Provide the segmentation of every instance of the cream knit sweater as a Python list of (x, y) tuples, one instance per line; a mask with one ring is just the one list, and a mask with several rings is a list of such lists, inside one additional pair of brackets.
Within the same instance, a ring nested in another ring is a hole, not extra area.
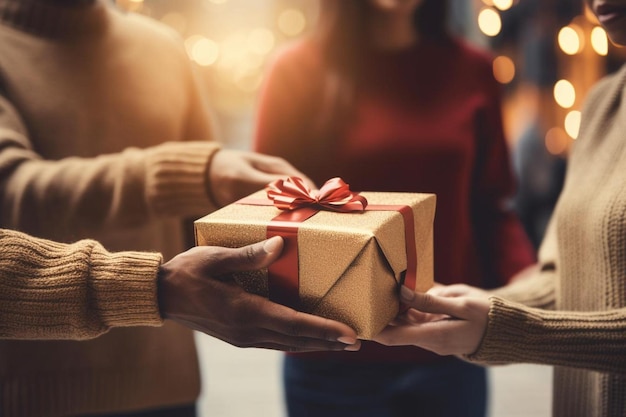
[[(82, 1), (79, 6), (68, 8), (53, 0), (0, 0), (0, 226), (65, 243), (92, 237), (111, 251), (150, 251), (162, 253), (166, 259), (184, 249), (181, 219), (203, 216), (213, 208), (204, 183), (206, 167), (218, 146), (208, 141), (212, 135), (207, 107), (180, 39), (168, 28), (142, 16), (120, 12), (109, 0)], [(0, 340), (0, 415), (41, 417), (124, 411), (194, 403), (200, 391), (200, 377), (192, 331), (167, 322), (161, 327), (116, 328), (97, 338), (85, 341), (48, 341)], [(59, 303), (71, 310), (66, 297), (61, 297)], [(149, 324), (159, 321), (154, 310)], [(91, 336), (103, 329), (89, 329)]]
[[(500, 291), (499, 296), (492, 298), (487, 332), (478, 351), (469, 359), (489, 364), (523, 362), (555, 365), (553, 415), (560, 417), (626, 416), (626, 67), (620, 72), (601, 81), (590, 94), (584, 109), (581, 130), (569, 162), (566, 183), (540, 252), (543, 272), (527, 281), (522, 281)], [(544, 309), (552, 305), (554, 310)]]

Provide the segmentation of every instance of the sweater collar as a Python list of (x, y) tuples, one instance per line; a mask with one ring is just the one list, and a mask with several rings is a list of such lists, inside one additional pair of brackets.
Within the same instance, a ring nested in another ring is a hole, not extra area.
[(41, 37), (52, 38), (62, 38), (91, 35), (104, 31), (107, 25), (107, 4), (112, 2), (108, 0), (65, 0), (61, 1), (51, 0), (0, 0), (0, 23)]

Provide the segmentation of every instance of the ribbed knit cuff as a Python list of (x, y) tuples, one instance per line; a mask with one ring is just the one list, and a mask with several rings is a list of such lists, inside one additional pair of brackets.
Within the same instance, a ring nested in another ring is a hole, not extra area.
[(160, 254), (132, 252), (109, 253), (99, 243), (92, 240), (82, 240), (68, 245), (44, 239), (35, 238), (19, 232), (0, 229), (0, 245), (2, 252), (0, 259), (0, 272), (4, 272), (0, 285), (1, 300), (0, 305), (0, 337), (10, 339), (87, 339), (96, 337), (116, 326), (157, 326), (162, 324), (157, 297), (157, 274), (162, 258)]
[(468, 355), (464, 359), (485, 364), (530, 363), (574, 367), (606, 372), (626, 372), (626, 358), (623, 353), (626, 336), (626, 313), (624, 309), (600, 312), (551, 311), (531, 308), (496, 297), (492, 297), (487, 329), (480, 346), (475, 353)]
[(499, 297), (522, 304), (527, 306), (545, 309), (554, 309), (555, 301), (555, 287), (556, 273), (553, 271), (545, 271), (541, 272), (537, 271), (536, 275), (521, 278), (503, 287), (489, 291), (490, 293)]
[(99, 245), (94, 247), (91, 256), (91, 286), (96, 308), (101, 321), (107, 327), (148, 326), (160, 326), (163, 321), (159, 310), (157, 292), (157, 273), (162, 261), (161, 255), (157, 253), (129, 252), (109, 253)]
[(216, 209), (217, 205), (212, 201), (207, 192), (206, 179), (207, 165), (213, 156), (220, 148), (219, 144), (212, 142), (169, 142), (150, 149), (147, 161), (147, 197), (150, 207), (159, 215), (188, 216), (202, 216)]

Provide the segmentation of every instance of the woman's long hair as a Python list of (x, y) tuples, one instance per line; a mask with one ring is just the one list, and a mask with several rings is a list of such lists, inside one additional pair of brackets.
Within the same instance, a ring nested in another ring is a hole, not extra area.
[[(326, 132), (338, 125), (339, 121), (348, 116), (355, 84), (358, 82), (359, 73), (367, 48), (367, 14), (371, 7), (366, 0), (321, 0), (317, 26), (312, 36), (312, 41), (322, 53), (326, 72), (323, 93), (324, 110), (320, 114), (319, 126)], [(447, 27), (447, 0), (424, 0), (417, 8), (414, 15), (414, 26), (419, 37), (444, 41), (450, 37)]]

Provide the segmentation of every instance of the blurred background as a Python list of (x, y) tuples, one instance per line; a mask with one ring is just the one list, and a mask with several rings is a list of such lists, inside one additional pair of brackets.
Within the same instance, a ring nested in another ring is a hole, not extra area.
[[(601, 77), (617, 69), (625, 58), (625, 51), (611, 44), (602, 29), (580, 0), (451, 0), (450, 30), (493, 52), (493, 75), (502, 84), (505, 94), (503, 109), (506, 134), (519, 184), (514, 204), (533, 243), (538, 245), (561, 187), (568, 153), (578, 134), (581, 106), (590, 87)], [(221, 141), (225, 147), (243, 149), (250, 147), (256, 102), (266, 66), (279, 48), (305, 34), (314, 25), (317, 13), (317, 2), (312, 0), (117, 0), (120, 7), (157, 19), (179, 33), (211, 99)], [(198, 339), (203, 367), (204, 389), (201, 401), (201, 416), (282, 416), (284, 412), (280, 388), (280, 353), (260, 350), (240, 350), (199, 334)], [(539, 366), (516, 365), (492, 368), (490, 411), (493, 417), (550, 416), (551, 368)]]
[[(578, 132), (581, 106), (589, 87), (602, 76), (615, 70), (624, 58), (625, 52), (611, 44), (591, 13), (584, 8), (583, 0), (450, 0), (450, 29), (471, 42), (493, 50), (493, 74), (506, 91), (503, 111), (506, 133), (511, 148), (514, 166), (519, 178), (519, 191), (515, 204), (532, 241), (537, 245), (561, 185), (567, 153)], [(254, 120), (255, 104), (266, 66), (279, 48), (308, 32), (314, 24), (317, 14), (317, 1), (310, 0), (117, 0), (121, 7), (150, 16), (177, 31), (184, 40), (189, 57), (194, 63), (210, 96), (220, 132), (219, 137), (228, 148), (249, 149)]]

